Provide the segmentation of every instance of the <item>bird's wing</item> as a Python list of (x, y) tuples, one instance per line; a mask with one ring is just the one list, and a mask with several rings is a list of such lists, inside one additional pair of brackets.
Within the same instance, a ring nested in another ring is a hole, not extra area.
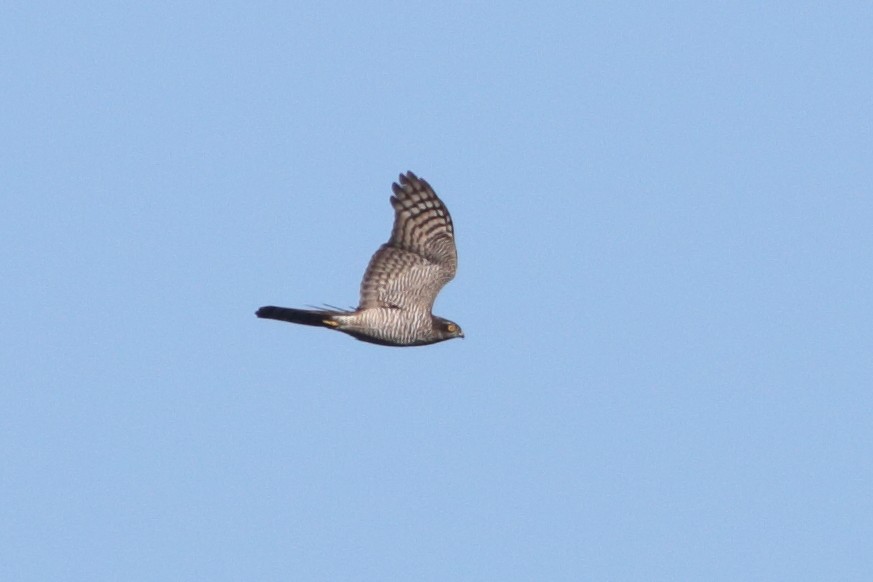
[(379, 307), (394, 307), (408, 309), (423, 309), (429, 312), (438, 293), (455, 275), (457, 267), (457, 257), (452, 220), (448, 210), (427, 182), (411, 172), (399, 176), (399, 183), (392, 184), (393, 194), (391, 203), (395, 211), (395, 218), (390, 240), (381, 246), (372, 257), (362, 280), (360, 308)]

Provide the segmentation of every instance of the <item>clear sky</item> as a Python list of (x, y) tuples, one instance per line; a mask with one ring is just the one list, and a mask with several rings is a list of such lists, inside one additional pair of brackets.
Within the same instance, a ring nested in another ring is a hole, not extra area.
[[(873, 580), (873, 6), (868, 2), (310, 2), (12, 2), (0, 7), (0, 326), (0, 579), (5, 581), (340, 580)], [(429, 180), (454, 215), (460, 270), (438, 299), (434, 312), (461, 324), (468, 337), (427, 347), (395, 349), (364, 344), (337, 332), (255, 319), (257, 306), (356, 305), (359, 281), (370, 256), (391, 232), (390, 183), (408, 169)]]

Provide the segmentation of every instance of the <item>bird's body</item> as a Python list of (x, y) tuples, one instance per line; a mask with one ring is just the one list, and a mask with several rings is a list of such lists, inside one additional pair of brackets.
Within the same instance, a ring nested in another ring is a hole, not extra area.
[(366, 342), (390, 346), (410, 346), (425, 345), (463, 336), (460, 327), (451, 321), (432, 315), (433, 302), (442, 287), (454, 277), (458, 265), (452, 221), (448, 211), (428, 183), (407, 171), (393, 186), (392, 206), (395, 210), (395, 219), (390, 240), (373, 255), (362, 280), (359, 307), (348, 311), (335, 309), (311, 310), (266, 306), (256, 311), (258, 317), (334, 329)]

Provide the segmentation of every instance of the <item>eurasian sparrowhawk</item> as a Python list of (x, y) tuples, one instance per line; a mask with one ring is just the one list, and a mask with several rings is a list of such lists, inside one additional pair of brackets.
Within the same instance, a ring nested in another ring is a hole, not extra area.
[(392, 185), (391, 203), (396, 214), (390, 240), (379, 248), (370, 261), (361, 283), (359, 307), (354, 310), (324, 309), (299, 309), (270, 306), (261, 307), (256, 313), (257, 317), (328, 328), (343, 332), (363, 341), (388, 346), (411, 346), (424, 345), (464, 336), (460, 325), (432, 314), (434, 300), (444, 285), (456, 275), (457, 259), (452, 220), (447, 209), (428, 183), (411, 172), (399, 176), (399, 182)]

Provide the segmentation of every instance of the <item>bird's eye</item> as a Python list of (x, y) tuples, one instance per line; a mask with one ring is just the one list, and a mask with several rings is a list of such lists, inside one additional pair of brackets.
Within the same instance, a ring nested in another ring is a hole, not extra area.
[(447, 329), (448, 332), (453, 333), (457, 331), (458, 329), (457, 325), (451, 323), (449, 324), (448, 324), (446, 329)]

